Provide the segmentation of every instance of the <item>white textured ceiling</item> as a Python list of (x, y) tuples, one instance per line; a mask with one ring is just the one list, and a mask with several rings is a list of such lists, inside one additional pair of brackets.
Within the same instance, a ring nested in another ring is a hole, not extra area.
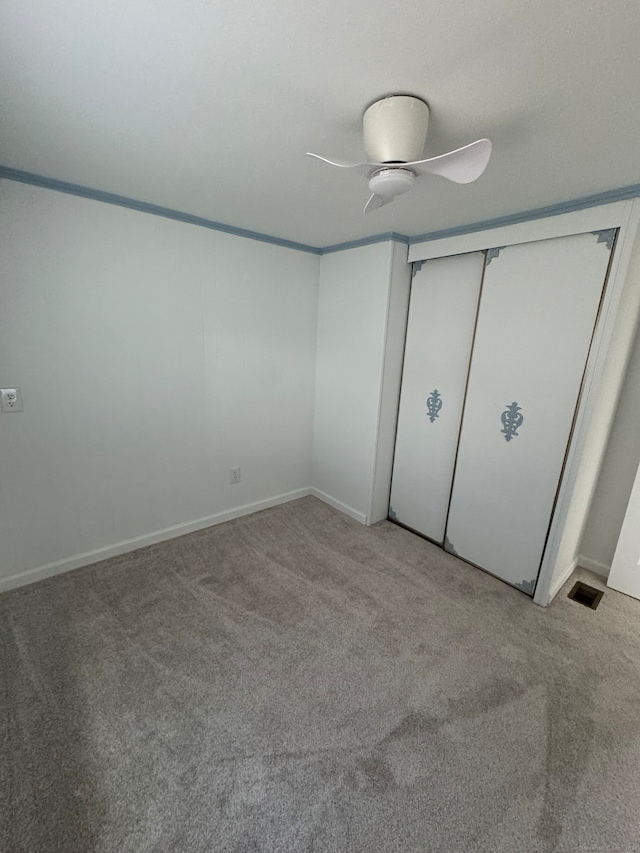
[[(640, 182), (640, 3), (636, 0), (385, 0), (214, 0), (3, 0), (0, 16), (0, 164), (182, 210), (229, 224), (317, 246), (393, 231), (413, 235), (556, 203)], [(366, 181), (305, 157), (306, 150), (341, 159), (362, 160), (361, 112), (375, 97), (396, 92), (417, 94), (429, 102), (432, 114), (425, 155), (435, 155), (487, 135), (495, 149), (486, 173), (474, 184), (460, 187), (437, 177), (422, 178), (410, 194), (365, 217)]]

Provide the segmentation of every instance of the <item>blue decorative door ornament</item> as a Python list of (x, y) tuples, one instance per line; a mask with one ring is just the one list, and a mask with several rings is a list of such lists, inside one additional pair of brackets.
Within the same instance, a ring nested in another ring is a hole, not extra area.
[(513, 438), (519, 436), (517, 431), (521, 426), (524, 419), (520, 406), (514, 401), (509, 405), (501, 415), (501, 421), (503, 425), (501, 432), (505, 437), (506, 442), (510, 442)]
[(428, 415), (430, 422), (433, 423), (438, 416), (443, 404), (440, 393), (437, 389), (435, 389), (428, 398), (426, 402)]

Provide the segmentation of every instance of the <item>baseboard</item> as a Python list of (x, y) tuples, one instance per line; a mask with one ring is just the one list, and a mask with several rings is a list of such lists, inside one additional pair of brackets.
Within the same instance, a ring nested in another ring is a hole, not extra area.
[(361, 524), (366, 525), (367, 523), (367, 515), (345, 504), (337, 499), (314, 487), (312, 487), (308, 493), (338, 510), (360, 522)]
[(578, 565), (578, 559), (574, 559), (557, 580), (552, 583), (549, 593), (547, 604), (550, 604), (562, 587), (571, 576), (577, 567)]
[(578, 558), (578, 566), (593, 572), (605, 578), (608, 578), (611, 566), (599, 562), (587, 557), (580, 555)]
[(311, 488), (302, 488), (188, 522), (181, 523), (158, 531), (101, 548), (0, 579), (0, 592), (5, 591), (108, 559), (135, 550), (212, 526), (315, 493)]

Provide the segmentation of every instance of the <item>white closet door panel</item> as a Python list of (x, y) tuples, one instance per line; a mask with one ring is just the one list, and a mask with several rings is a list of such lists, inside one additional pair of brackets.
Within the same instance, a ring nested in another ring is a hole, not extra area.
[(390, 504), (390, 517), (439, 542), (443, 542), (455, 458), (484, 262), (484, 252), (427, 261), (414, 276), (412, 283)]
[(540, 564), (609, 261), (613, 232), (599, 232), (517, 245), (488, 253), (446, 536), (448, 549), (533, 595)]

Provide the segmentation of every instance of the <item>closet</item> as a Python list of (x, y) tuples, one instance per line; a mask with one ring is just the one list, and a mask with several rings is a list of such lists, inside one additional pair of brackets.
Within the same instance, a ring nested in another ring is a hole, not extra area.
[(414, 262), (406, 338), (389, 509), (389, 518), (436, 542), (450, 552), (533, 595), (550, 528), (589, 355), (605, 288), (617, 231), (611, 228)]

